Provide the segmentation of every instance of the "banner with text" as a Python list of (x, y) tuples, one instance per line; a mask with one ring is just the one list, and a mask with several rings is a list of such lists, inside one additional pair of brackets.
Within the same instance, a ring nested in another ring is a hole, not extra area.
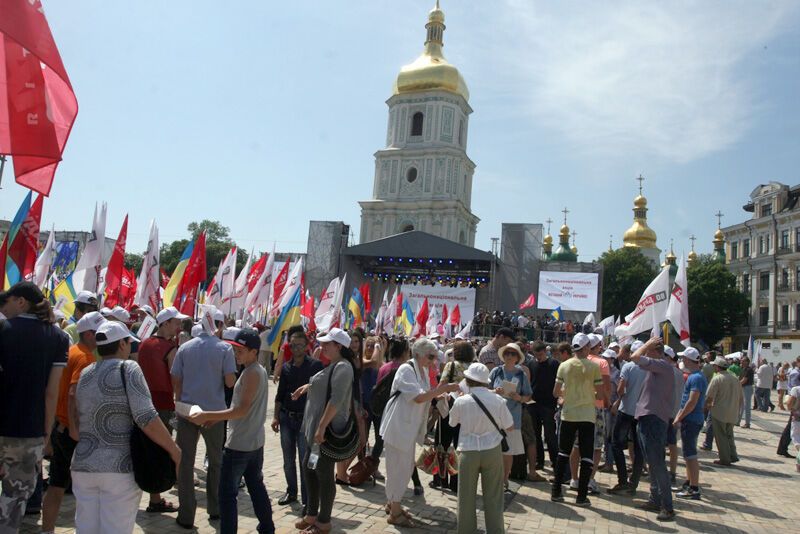
[(444, 304), (450, 313), (458, 304), (462, 323), (465, 323), (473, 318), (475, 314), (476, 288), (411, 285), (402, 285), (400, 289), (405, 299), (410, 303), (412, 309), (416, 314), (426, 297), (431, 308), (435, 307), (435, 311), (440, 318)]
[(564, 311), (596, 312), (599, 287), (599, 273), (555, 272), (541, 271), (540, 276), (537, 308), (544, 310), (555, 309), (559, 307)]

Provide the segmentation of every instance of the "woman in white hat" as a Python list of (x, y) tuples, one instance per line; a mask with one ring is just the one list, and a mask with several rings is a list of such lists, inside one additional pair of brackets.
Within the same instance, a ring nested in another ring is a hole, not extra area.
[(426, 431), (426, 418), (432, 399), (450, 392), (458, 391), (458, 384), (441, 384), (432, 390), (429, 379), (429, 367), (436, 364), (438, 356), (438, 348), (429, 338), (419, 338), (412, 347), (412, 359), (398, 367), (392, 384), (390, 397), (383, 414), (380, 429), (384, 442), (386, 461), (386, 490), (388, 519), (389, 524), (400, 526), (413, 526), (410, 514), (401, 508), (401, 501), (412, 475), (415, 463), (416, 444), (422, 445)]
[(521, 431), (522, 413), (523, 404), (531, 400), (532, 390), (529, 379), (520, 365), (524, 358), (522, 350), (517, 343), (510, 343), (499, 349), (498, 354), (503, 361), (505, 365), (493, 368), (489, 377), (490, 387), (505, 399), (506, 405), (512, 415), (514, 427), (508, 434), (509, 450), (503, 453), (504, 471), (504, 485), (507, 490), (509, 476), (513, 463), (513, 459), (515, 455), (525, 454)]
[(488, 368), (483, 363), (473, 363), (464, 373), (466, 386), (470, 392), (457, 398), (450, 411), (450, 422), (452, 426), (461, 425), (457, 450), (459, 458), (458, 497), (458, 518), (457, 533), (462, 534), (472, 534), (477, 532), (476, 504), (477, 484), (479, 475), (481, 480), (486, 532), (503, 534), (504, 530), (503, 510), (504, 506), (503, 491), (504, 473), (501, 430), (507, 434), (514, 430), (514, 420), (504, 400), (488, 388), (490, 381)]

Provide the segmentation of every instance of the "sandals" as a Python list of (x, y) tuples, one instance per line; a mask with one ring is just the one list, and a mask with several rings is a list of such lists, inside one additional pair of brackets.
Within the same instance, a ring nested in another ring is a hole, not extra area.
[(177, 512), (178, 508), (171, 503), (162, 498), (159, 502), (156, 503), (150, 502), (146, 508), (146, 512), (151, 513), (168, 513)]
[(414, 522), (410, 516), (406, 511), (402, 511), (399, 515), (395, 516), (390, 514), (387, 519), (387, 523), (394, 526), (402, 527), (415, 528), (416, 526)]
[[(410, 512), (406, 509), (401, 509), (401, 515), (405, 516), (406, 517), (410, 520), (414, 518), (413, 517)], [(384, 508), (385, 512), (387, 515), (391, 515), (391, 504), (387, 503)]]
[(332, 527), (329, 524), (329, 528), (325, 529), (321, 529), (318, 525), (314, 524), (301, 531), (300, 530), (300, 534), (324, 534), (330, 532)]

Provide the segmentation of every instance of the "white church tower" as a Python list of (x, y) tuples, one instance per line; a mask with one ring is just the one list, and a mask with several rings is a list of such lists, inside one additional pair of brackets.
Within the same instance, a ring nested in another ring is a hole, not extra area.
[(469, 91), (457, 68), (447, 62), (443, 55), (444, 12), (437, 6), (429, 12), (424, 52), (414, 62), (402, 68), (396, 80), (392, 95), (388, 100), (389, 114), (386, 147), (375, 154), (375, 173), (372, 200), (361, 201), (361, 221), (360, 242), (364, 243), (411, 230), (418, 230), (473, 247), (478, 219), (471, 211), (472, 182), (475, 165), (466, 154), (469, 116), (472, 110), (468, 103)]

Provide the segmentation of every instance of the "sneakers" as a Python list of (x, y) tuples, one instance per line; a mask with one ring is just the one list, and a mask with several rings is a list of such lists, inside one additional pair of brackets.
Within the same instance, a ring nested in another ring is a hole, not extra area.
[(676, 474), (671, 472), (670, 477), (670, 481), (671, 491), (674, 491), (672, 492), (678, 491), (679, 487), (678, 489), (676, 478)]
[(622, 493), (622, 492), (630, 489), (630, 485), (626, 483), (619, 483), (617, 484), (611, 488), (607, 488), (607, 493), (612, 494), (612, 495)]
[(571, 479), (569, 483), (569, 489), (572, 490), (577, 491), (579, 487), (579, 485), (578, 480), (574, 479)]
[(600, 493), (597, 482), (594, 480), (590, 480), (589, 484), (588, 485), (588, 494), (591, 495), (596, 495), (600, 494)]
[(687, 487), (687, 488), (677, 493), (676, 492), (676, 497), (685, 498), (693, 500), (701, 500), (701, 493), (699, 489), (695, 490)]
[(656, 517), (658, 521), (666, 522), (669, 521), (674, 521), (676, 515), (674, 510), (670, 510), (662, 509)]
[(640, 509), (653, 512), (661, 512), (662, 510), (659, 505), (656, 504), (649, 501), (646, 501), (646, 502), (636, 506), (638, 507), (636, 508)]
[(552, 493), (551, 491), (551, 496), (550, 500), (553, 502), (564, 502), (564, 498), (561, 492), (559, 490), (558, 492), (554, 491)]
[(712, 449), (713, 448), (709, 445), (706, 445), (704, 444), (699, 447), (702, 450), (707, 451), (711, 451)]
[(575, 504), (576, 506), (581, 507), (587, 507), (591, 506), (591, 502), (588, 498), (584, 497), (585, 498), (577, 498)]

